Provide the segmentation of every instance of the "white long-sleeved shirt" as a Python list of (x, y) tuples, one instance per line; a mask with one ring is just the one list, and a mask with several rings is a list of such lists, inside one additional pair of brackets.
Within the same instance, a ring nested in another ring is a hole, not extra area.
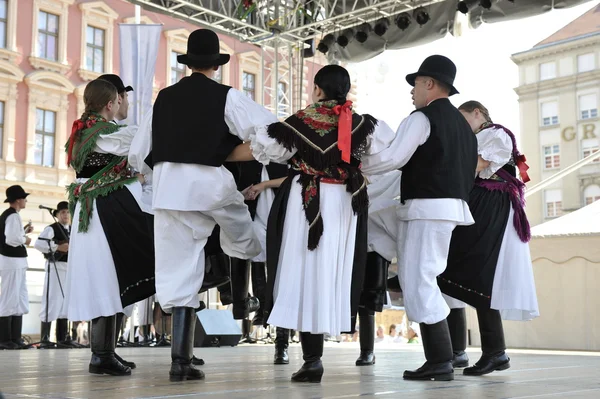
[[(10, 246), (18, 247), (26, 244), (26, 238), (24, 228), (20, 215), (17, 212), (8, 216), (5, 223), (5, 229), (4, 233), (6, 238), (6, 244)], [(11, 270), (26, 269), (28, 265), (26, 257), (22, 258), (8, 257), (0, 255), (0, 270)]]
[[(40, 238), (52, 240), (54, 239), (54, 230), (51, 226), (47, 226), (38, 237), (34, 244), (34, 248), (41, 252), (45, 254), (57, 251), (58, 245), (54, 241), (50, 241), (42, 240)], [(57, 266), (62, 266), (66, 268), (66, 262), (58, 260), (57, 262)], [(69, 230), (71, 226), (65, 225), (62, 226), (68, 230)], [(63, 239), (59, 237), (59, 240)], [(64, 265), (58, 265), (62, 263)]]

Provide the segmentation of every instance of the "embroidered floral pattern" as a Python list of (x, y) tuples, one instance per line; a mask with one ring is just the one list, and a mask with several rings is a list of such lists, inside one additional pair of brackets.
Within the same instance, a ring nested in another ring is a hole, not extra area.
[(305, 109), (297, 112), (296, 116), (322, 137), (336, 130), (337, 129), (339, 117), (335, 113), (332, 108), (339, 104), (334, 100), (332, 101), (325, 101), (316, 103), (309, 106)]

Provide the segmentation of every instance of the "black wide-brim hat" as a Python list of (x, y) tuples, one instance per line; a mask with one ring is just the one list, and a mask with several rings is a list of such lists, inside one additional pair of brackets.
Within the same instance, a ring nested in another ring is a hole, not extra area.
[(191, 33), (188, 38), (187, 47), (187, 53), (182, 55), (177, 55), (177, 60), (180, 64), (189, 65), (197, 67), (203, 67), (220, 66), (228, 63), (230, 59), (230, 54), (220, 54), (220, 45), (218, 36), (214, 31), (207, 29), (198, 29)]
[(6, 197), (7, 197), (4, 201), (4, 203), (11, 203), (16, 201), (16, 200), (25, 198), (30, 194), (25, 192), (23, 188), (19, 185), (15, 185), (8, 187), (6, 190)]
[(434, 55), (425, 59), (417, 72), (407, 75), (406, 79), (409, 84), (414, 87), (416, 78), (419, 76), (429, 77), (444, 83), (450, 87), (450, 96), (459, 93), (457, 89), (454, 86), (454, 82), (456, 75), (456, 66), (449, 58), (439, 55)]
[(56, 210), (53, 211), (53, 216), (56, 217), (60, 211), (69, 209), (69, 205), (67, 201), (62, 201), (57, 204)]

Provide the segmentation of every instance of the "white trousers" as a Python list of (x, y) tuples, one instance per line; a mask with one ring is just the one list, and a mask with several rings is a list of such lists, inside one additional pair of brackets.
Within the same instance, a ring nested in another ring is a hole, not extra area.
[[(65, 301), (67, 281), (67, 266), (66, 262), (57, 262), (56, 270), (54, 265), (46, 262), (45, 276), (42, 296), (41, 301), (41, 309), (39, 314), (40, 320), (44, 322), (46, 321), (51, 322), (59, 318), (67, 318), (67, 306)], [(49, 284), (48, 299), (46, 300), (48, 284), (48, 274), (50, 280)], [(46, 307), (48, 307), (48, 320), (46, 320)]]
[(29, 313), (29, 303), (27, 286), (26, 281), (26, 274), (27, 268), (11, 270), (0, 270), (0, 317), (13, 316), (20, 316)]
[(419, 323), (434, 324), (446, 318), (449, 313), (449, 308), (437, 284), (437, 278), (446, 268), (452, 232), (458, 223), (451, 221), (429, 220), (416, 220), (404, 221), (400, 220), (398, 228), (398, 274), (403, 293), (405, 310), (409, 320)]
[(220, 235), (221, 247), (227, 256), (243, 259), (250, 259), (261, 253), (261, 246), (255, 234), (247, 206), (241, 202), (211, 211), (181, 211), (156, 209), (154, 222), (156, 269), (156, 297), (164, 311), (168, 311), (173, 307), (199, 307), (198, 293), (203, 283), (205, 263), (204, 247), (216, 224), (220, 225)]

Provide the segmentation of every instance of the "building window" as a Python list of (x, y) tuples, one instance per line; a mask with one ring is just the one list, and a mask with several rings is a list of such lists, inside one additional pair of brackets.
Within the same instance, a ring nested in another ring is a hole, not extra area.
[(255, 75), (251, 73), (243, 72), (242, 86), (244, 94), (253, 100), (255, 100), (255, 83), (256, 77)]
[(171, 63), (170, 61), (171, 69), (171, 79), (170, 84), (176, 83), (180, 80), (185, 76), (185, 65), (181, 64), (177, 61), (177, 56), (181, 54), (174, 51), (171, 51)]
[(562, 191), (559, 189), (552, 190), (545, 190), (545, 217), (558, 217), (563, 215), (562, 204)]
[(542, 121), (542, 126), (548, 126), (555, 125), (559, 123), (558, 112), (558, 106), (557, 102), (548, 102), (546, 103), (542, 103), (541, 107)]
[(560, 148), (559, 144), (548, 146), (543, 146), (544, 162), (544, 169), (549, 169), (560, 168)]
[(289, 104), (287, 96), (288, 96), (287, 91), (287, 84), (283, 82), (279, 82), (277, 88), (277, 115), (279, 118), (286, 117), (288, 113), (288, 104)]
[(556, 63), (554, 62), (548, 62), (550, 63), (546, 63), (540, 64), (540, 80), (543, 80), (552, 79), (556, 77)]
[(3, 149), (4, 129), (4, 117), (5, 103), (2, 101), (0, 101), (0, 158), (2, 158), (3, 154)]
[(7, 48), (7, 16), (8, 12), (7, 8), (8, 8), (7, 0), (0, 0), (0, 48)]
[(586, 119), (595, 118), (598, 116), (597, 103), (597, 98), (596, 94), (589, 94), (587, 95), (579, 96), (579, 101), (580, 119)]
[(105, 41), (105, 30), (88, 25), (86, 31), (86, 69), (93, 72), (102, 73), (104, 72), (104, 59), (105, 49), (104, 45)]
[(219, 66), (218, 70), (216, 71), (215, 72), (213, 76), (213, 80), (217, 82), (222, 84), (223, 82), (222, 66)]
[(595, 68), (595, 55), (594, 53), (591, 53), (587, 54), (579, 55), (577, 59), (578, 72), (581, 73), (594, 70)]
[(55, 132), (56, 116), (55, 112), (37, 108), (36, 111), (35, 152), (34, 150), (34, 164), (49, 167), (54, 167)]
[(58, 40), (59, 18), (58, 16), (44, 11), (40, 11), (38, 19), (38, 45), (39, 57), (54, 61), (58, 61)]
[[(594, 153), (598, 152), (600, 148), (599, 141), (598, 139), (585, 139), (581, 141), (582, 153), (582, 158), (585, 158), (589, 156)], [(600, 162), (600, 159), (597, 159), (592, 162), (596, 163)]]
[(594, 185), (590, 185), (585, 188), (584, 193), (584, 199), (585, 205), (588, 205), (598, 200), (600, 200), (600, 186), (595, 184)]

